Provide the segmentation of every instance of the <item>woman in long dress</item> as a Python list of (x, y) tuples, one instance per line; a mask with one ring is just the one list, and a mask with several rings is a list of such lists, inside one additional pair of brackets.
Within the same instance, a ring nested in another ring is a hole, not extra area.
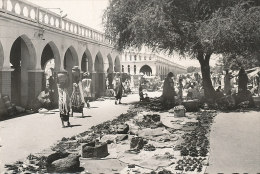
[[(68, 92), (67, 85), (67, 81), (65, 79), (67, 78), (65, 74), (61, 74), (60, 79), (58, 81), (58, 86), (59, 104), (60, 117), (61, 119), (63, 129), (65, 127), (64, 122), (67, 122), (67, 126), (70, 126), (69, 118), (70, 108), (70, 98)], [(61, 82), (61, 78), (63, 78), (62, 80)], [(58, 76), (59, 78), (59, 73)]]
[(124, 88), (121, 80), (119, 76), (117, 79), (116, 77), (115, 90), (115, 97), (116, 101), (115, 99), (115, 104), (120, 103), (118, 104), (123, 104), (121, 102), (123, 91)]
[(82, 94), (80, 75), (80, 68), (79, 70), (78, 66), (74, 66), (72, 69), (73, 84), (73, 88), (71, 98), (72, 115), (72, 117), (74, 112), (81, 113), (83, 118), (83, 116), (84, 100)]
[(162, 97), (162, 102), (165, 107), (169, 108), (173, 108), (175, 104), (175, 94), (174, 83), (173, 78), (174, 76), (172, 72), (169, 72), (167, 76), (164, 81)]
[(89, 100), (90, 100), (92, 96), (91, 95), (91, 83), (92, 81), (89, 76), (91, 75), (87, 72), (86, 71), (83, 75), (82, 86), (83, 93), (85, 104), (86, 102), (86, 107), (90, 108)]
[(228, 71), (229, 70), (226, 70), (226, 74), (224, 78), (224, 92), (227, 96), (229, 94), (230, 96), (231, 92), (231, 81), (232, 77)]
[(73, 83), (73, 91), (71, 97), (71, 101), (72, 113), (72, 117), (74, 112), (82, 113), (82, 117), (83, 116), (83, 112), (84, 102), (83, 104), (80, 91), (79, 84), (77, 83)]
[(242, 68), (241, 68), (238, 75), (238, 88), (239, 92), (243, 92), (247, 91), (248, 76), (247, 75), (244, 69)]

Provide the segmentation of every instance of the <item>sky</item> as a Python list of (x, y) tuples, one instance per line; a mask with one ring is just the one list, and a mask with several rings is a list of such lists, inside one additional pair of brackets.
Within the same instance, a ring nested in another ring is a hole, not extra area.
[[(63, 14), (67, 14), (67, 18), (83, 24), (99, 31), (104, 32), (104, 29), (102, 25), (102, 18), (104, 11), (109, 4), (109, 0), (27, 0), (42, 7), (47, 8), (59, 8), (63, 10)], [(185, 59), (181, 59), (175, 58), (174, 62), (186, 67), (191, 66), (199, 67), (200, 65), (198, 61), (196, 60)], [(214, 58), (210, 60), (210, 65), (214, 67), (216, 60)], [(57, 13), (59, 13), (59, 10), (51, 10)], [(179, 56), (175, 56), (173, 57), (178, 57)]]

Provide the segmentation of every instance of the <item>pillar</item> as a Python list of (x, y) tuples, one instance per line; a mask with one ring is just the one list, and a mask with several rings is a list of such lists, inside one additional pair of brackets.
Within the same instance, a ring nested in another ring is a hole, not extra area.
[(42, 80), (44, 72), (43, 70), (29, 70), (28, 73), (28, 80), (29, 78), (28, 83), (28, 106), (30, 107), (34, 104), (31, 102), (34, 102), (37, 97), (42, 90)]
[(97, 72), (93, 71), (91, 74), (92, 78), (92, 83), (91, 85), (92, 89), (92, 93), (91, 95), (94, 99), (96, 96), (96, 84), (97, 76)]
[(10, 98), (11, 100), (11, 74), (13, 70), (14, 69), (9, 68), (11, 69), (4, 69), (0, 70), (0, 93), (3, 95), (8, 95)]
[(92, 80), (93, 90), (93, 94), (92, 94), (94, 98), (95, 98), (99, 97), (104, 96), (105, 92), (105, 73), (103, 72), (92, 72)]

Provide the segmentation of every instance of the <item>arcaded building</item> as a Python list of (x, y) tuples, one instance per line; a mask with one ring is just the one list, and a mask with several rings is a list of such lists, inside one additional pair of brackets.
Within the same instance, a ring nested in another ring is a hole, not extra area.
[(121, 68), (121, 72), (129, 73), (129, 74), (133, 75), (144, 74), (148, 76), (160, 76), (162, 80), (166, 76), (169, 72), (173, 72), (175, 74), (186, 73), (186, 67), (180, 65), (175, 63), (173, 57), (168, 56), (165, 54), (156, 53), (152, 51), (146, 47), (144, 47), (140, 50), (136, 49), (130, 49), (126, 50), (122, 53)]

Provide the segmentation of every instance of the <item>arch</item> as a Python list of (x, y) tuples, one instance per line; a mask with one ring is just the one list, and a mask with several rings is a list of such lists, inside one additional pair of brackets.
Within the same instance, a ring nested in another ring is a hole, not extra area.
[(113, 63), (112, 58), (110, 54), (107, 55), (108, 62), (108, 66), (109, 64), (107, 71), (107, 73), (113, 73)]
[(41, 57), (41, 66), (44, 71), (44, 66), (48, 60), (49, 60), (53, 58), (55, 63), (54, 67), (55, 71), (56, 71), (60, 70), (61, 66), (61, 60), (59, 51), (56, 45), (53, 41), (50, 41), (50, 42), (46, 44), (42, 52)]
[(152, 74), (152, 68), (148, 65), (143, 65), (140, 69), (140, 73), (142, 73), (148, 76), (151, 76)]
[(98, 52), (95, 58), (94, 66), (94, 70), (97, 72), (104, 72), (104, 63), (102, 54), (99, 52)]
[[(20, 36), (25, 43), (28, 49), (29, 53), (29, 60), (30, 58), (29, 63), (28, 70), (32, 70), (35, 69), (36, 65), (36, 53), (35, 48), (31, 40), (28, 36), (24, 34), (25, 35), (22, 35)], [(19, 38), (18, 36), (17, 40)]]
[(121, 64), (119, 57), (117, 56), (115, 59), (115, 61), (114, 66), (115, 64), (114, 69), (115, 72), (120, 72), (121, 67), (120, 69), (121, 66), (120, 64)]
[(11, 75), (11, 101), (17, 105), (20, 106), (26, 107), (28, 103), (29, 99), (29, 98), (34, 97), (34, 92), (30, 90), (32, 86), (30, 82), (28, 70), (33, 70), (36, 66), (36, 56), (35, 49), (30, 39), (25, 35), (21, 35), (13, 42), (10, 53), (10, 62), (11, 66), (14, 70)]
[(93, 70), (93, 65), (92, 56), (89, 50), (87, 49), (86, 49), (83, 54), (82, 56), (81, 65), (81, 70), (85, 72), (92, 72)]
[(0, 70), (3, 66), (4, 60), (4, 52), (3, 47), (0, 41)]
[(73, 87), (72, 80), (72, 69), (74, 66), (78, 66), (79, 65), (78, 62), (78, 56), (76, 51), (74, 47), (72, 46), (70, 46), (66, 51), (64, 57), (64, 69), (68, 72), (69, 78), (69, 84), (68, 91), (70, 95), (72, 92), (72, 85)]
[(94, 67), (95, 72), (96, 70), (96, 75), (94, 76), (95, 86), (95, 96), (98, 97), (102, 96), (104, 94), (105, 86), (104, 81), (105, 83), (104, 68), (104, 63), (102, 55), (100, 52), (98, 52), (95, 58)]
[(41, 58), (41, 69), (44, 70), (44, 74), (42, 78), (42, 90), (44, 90), (46, 86), (46, 84), (49, 84), (49, 86), (54, 92), (52, 98), (56, 106), (58, 103), (58, 92), (57, 88), (56, 83), (53, 76), (54, 76), (52, 68), (55, 70), (53, 71), (59, 71), (60, 69), (61, 63), (60, 58), (60, 54), (58, 49), (54, 42), (50, 41), (51, 42), (47, 43), (42, 51)]

